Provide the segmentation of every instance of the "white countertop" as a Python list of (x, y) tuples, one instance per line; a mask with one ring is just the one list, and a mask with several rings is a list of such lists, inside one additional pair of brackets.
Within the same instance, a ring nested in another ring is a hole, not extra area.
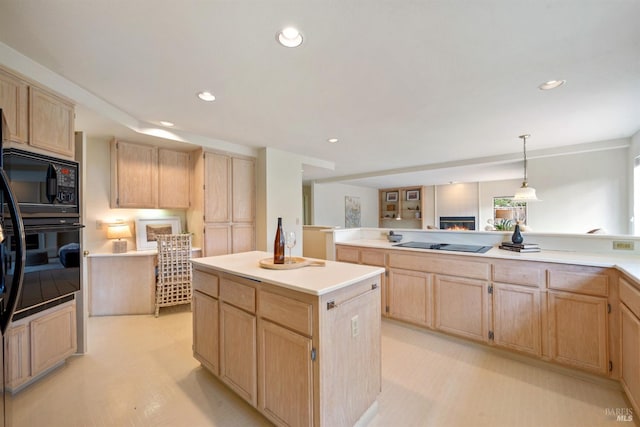
[(397, 247), (392, 243), (385, 240), (375, 239), (361, 239), (342, 242), (337, 242), (336, 245), (356, 246), (405, 251), (421, 252), (465, 256), (501, 259), (520, 260), (558, 263), (602, 267), (615, 267), (640, 282), (640, 257), (637, 255), (588, 253), (575, 251), (561, 251), (543, 250), (531, 253), (520, 253), (499, 249), (496, 245), (486, 253), (453, 252), (438, 250), (420, 249)]
[(325, 266), (309, 266), (301, 268), (288, 270), (276, 270), (259, 267), (259, 260), (266, 258), (273, 258), (273, 253), (254, 251), (227, 255), (192, 259), (192, 263), (196, 266), (206, 267), (283, 287), (297, 291), (315, 295), (321, 295), (331, 292), (358, 282), (384, 273), (384, 268), (331, 261), (326, 261)]

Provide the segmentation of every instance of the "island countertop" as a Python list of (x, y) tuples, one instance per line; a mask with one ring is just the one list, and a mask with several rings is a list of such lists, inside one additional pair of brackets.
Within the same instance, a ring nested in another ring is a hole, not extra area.
[(308, 266), (300, 268), (287, 270), (273, 270), (260, 267), (259, 260), (273, 257), (272, 253), (257, 251), (248, 252), (217, 256), (192, 259), (193, 265), (213, 269), (280, 286), (293, 290), (314, 295), (322, 295), (342, 288), (358, 282), (384, 273), (384, 268), (331, 261), (325, 261), (325, 266)]

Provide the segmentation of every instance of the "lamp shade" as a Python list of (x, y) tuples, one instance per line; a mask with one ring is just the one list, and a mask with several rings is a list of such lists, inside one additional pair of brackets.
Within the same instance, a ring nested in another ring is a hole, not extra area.
[(107, 239), (116, 239), (127, 238), (132, 236), (129, 226), (125, 224), (114, 224), (108, 226), (107, 233)]
[(513, 199), (517, 201), (541, 201), (537, 197), (535, 188), (529, 187), (524, 184), (514, 195)]

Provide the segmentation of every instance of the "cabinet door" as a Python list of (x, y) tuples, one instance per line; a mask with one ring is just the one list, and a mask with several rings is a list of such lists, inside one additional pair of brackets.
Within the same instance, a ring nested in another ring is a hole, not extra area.
[(112, 199), (113, 207), (124, 208), (155, 208), (157, 204), (157, 161), (158, 151), (156, 147), (136, 144), (122, 141), (115, 141), (112, 152), (112, 163), (115, 162), (115, 167), (111, 167), (115, 172), (113, 177), (115, 189)]
[(312, 340), (268, 321), (260, 319), (259, 324), (259, 352), (258, 356), (259, 388), (259, 409), (277, 425), (302, 426), (311, 426), (313, 418), (313, 373), (311, 356), (312, 346)]
[(541, 357), (540, 298), (539, 289), (515, 285), (493, 284), (493, 321), (494, 343), (501, 346), (529, 353)]
[(190, 157), (189, 153), (173, 151), (173, 150), (160, 149), (158, 153), (158, 202), (159, 208), (189, 208), (190, 204)]
[(234, 224), (231, 226), (232, 234), (232, 252), (235, 253), (251, 251), (255, 250), (255, 227), (251, 224)]
[(74, 157), (74, 107), (69, 103), (35, 86), (30, 86), (29, 95), (30, 100), (29, 105), (30, 116), (29, 125), (29, 141), (32, 146), (70, 157)]
[(230, 158), (223, 155), (207, 152), (204, 157), (205, 167), (205, 171), (204, 175), (205, 179), (204, 217), (206, 222), (231, 222), (230, 205)]
[(435, 327), (446, 332), (488, 343), (489, 322), (488, 295), (488, 283), (484, 281), (456, 277), (435, 275)]
[(0, 69), (0, 106), (7, 121), (8, 128), (8, 139), (13, 142), (22, 143), (28, 142), (28, 87), (27, 83), (12, 75)]
[(389, 279), (387, 283), (388, 293), (389, 315), (390, 317), (430, 327), (432, 326), (432, 286), (431, 275), (427, 273), (395, 269), (389, 269)]
[[(360, 252), (360, 258), (362, 264), (375, 266), (386, 267), (386, 256), (384, 251), (376, 250), (372, 250), (362, 249)], [(386, 279), (386, 275), (382, 275), (380, 283), (381, 293), (381, 312), (382, 316), (388, 316), (387, 290)]]
[(253, 405), (257, 407), (257, 376), (256, 371), (257, 363), (256, 340), (256, 317), (222, 302), (220, 309), (220, 378), (239, 395)]
[(603, 297), (598, 297), (553, 291), (548, 291), (550, 357), (554, 360), (565, 364), (603, 374), (607, 374), (607, 299)]
[(219, 340), (218, 336), (219, 328), (219, 304), (218, 300), (202, 293), (194, 290), (192, 303), (193, 319), (193, 347), (194, 357), (198, 360), (215, 375), (219, 375)]
[(621, 381), (629, 399), (632, 401), (634, 408), (639, 408), (638, 404), (640, 401), (640, 321), (624, 304), (620, 304), (621, 314), (621, 337), (622, 355)]
[(30, 322), (31, 366), (31, 371), (34, 376), (61, 362), (77, 351), (76, 323), (76, 314), (75, 305), (70, 305), (62, 309), (34, 320)]
[(231, 253), (231, 226), (227, 224), (205, 224), (204, 243), (204, 256), (209, 256), (222, 255)]
[(254, 160), (250, 159), (232, 158), (232, 222), (253, 222), (255, 218), (255, 201), (256, 197), (255, 188), (255, 164)]
[(5, 352), (6, 380), (8, 389), (14, 389), (27, 381), (31, 377), (30, 364), (30, 350), (29, 332), (28, 323), (15, 326), (11, 326), (8, 330), (5, 336)]

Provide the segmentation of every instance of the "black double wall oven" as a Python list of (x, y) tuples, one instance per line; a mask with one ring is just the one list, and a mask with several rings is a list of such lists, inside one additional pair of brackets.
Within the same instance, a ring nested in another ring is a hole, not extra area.
[[(80, 290), (81, 278), (81, 226), (79, 206), (79, 170), (78, 163), (12, 148), (3, 150), (2, 163), (22, 216), (25, 233), (25, 263), (22, 290), (12, 320), (17, 320), (73, 299), (76, 291)], [(15, 265), (17, 240), (9, 225), (9, 229), (5, 231), (6, 238), (3, 243), (2, 257), (3, 269), (6, 276), (11, 276)], [(5, 219), (9, 212), (4, 212)]]

